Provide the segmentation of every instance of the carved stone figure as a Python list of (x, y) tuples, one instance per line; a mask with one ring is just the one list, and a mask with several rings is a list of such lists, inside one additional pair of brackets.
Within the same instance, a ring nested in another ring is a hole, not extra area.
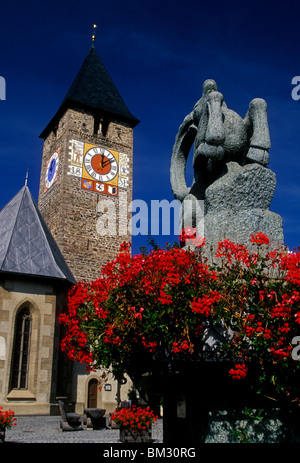
[[(282, 220), (280, 216), (268, 211), (276, 185), (276, 175), (266, 167), (269, 162), (269, 150), (271, 146), (267, 117), (267, 103), (261, 99), (255, 99), (250, 102), (248, 111), (244, 119), (227, 107), (222, 94), (218, 91), (216, 81), (209, 79), (204, 82), (202, 96), (180, 126), (173, 149), (171, 164), (171, 185), (174, 196), (182, 203), (180, 219), (182, 228), (190, 227), (197, 228), (197, 234), (205, 237), (207, 242), (216, 243), (225, 238), (244, 243), (248, 242), (252, 233), (262, 232), (268, 234), (273, 242), (283, 244)], [(193, 144), (193, 160), (194, 178), (191, 187), (187, 187), (185, 175), (187, 159)], [(204, 203), (204, 210), (200, 208)]]
[(58, 400), (58, 403), (61, 415), (60, 428), (61, 426), (62, 431), (72, 431), (83, 430), (83, 428), (80, 415), (76, 413), (66, 413), (64, 405), (64, 401)]

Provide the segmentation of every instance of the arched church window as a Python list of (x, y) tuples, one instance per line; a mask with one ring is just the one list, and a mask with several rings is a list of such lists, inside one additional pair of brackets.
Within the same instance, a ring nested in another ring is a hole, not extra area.
[(32, 325), (32, 317), (28, 308), (22, 308), (17, 315), (15, 327), (14, 345), (12, 361), (11, 382), (11, 389), (27, 389), (28, 385), (29, 362), (31, 333)]

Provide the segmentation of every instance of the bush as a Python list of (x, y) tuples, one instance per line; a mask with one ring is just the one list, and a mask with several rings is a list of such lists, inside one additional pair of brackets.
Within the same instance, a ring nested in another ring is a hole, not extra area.
[[(137, 378), (146, 373), (154, 375), (180, 367), (181, 362), (203, 362), (211, 354), (217, 359), (226, 358), (232, 360), (228, 373), (234, 380), (243, 380), (253, 366), (257, 372), (256, 392), (271, 395), (278, 400), (290, 400), (297, 404), (299, 400), (299, 364), (292, 355), (293, 349), (292, 342), (299, 329), (300, 317), (300, 252), (289, 252), (284, 248), (276, 249), (270, 245), (268, 237), (259, 233), (251, 236), (251, 245), (248, 247), (225, 240), (219, 243), (212, 260), (206, 258), (211, 251), (207, 249), (203, 239), (195, 249), (183, 249), (177, 245), (163, 249), (157, 248), (147, 253), (130, 256), (130, 246), (124, 242), (116, 259), (104, 266), (100, 278), (90, 283), (81, 282), (72, 288), (69, 294), (68, 313), (60, 315), (60, 322), (64, 324), (67, 331), (62, 343), (62, 349), (67, 352), (70, 359), (87, 363), (89, 369), (111, 368), (118, 379), (125, 373)], [(207, 333), (213, 329), (223, 340), (210, 348), (207, 343)]]

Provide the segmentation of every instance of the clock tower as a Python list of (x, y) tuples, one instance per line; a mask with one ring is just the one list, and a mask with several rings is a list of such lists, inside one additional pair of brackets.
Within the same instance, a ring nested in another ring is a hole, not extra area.
[(93, 44), (75, 79), (57, 112), (40, 136), (44, 141), (41, 171), (38, 206), (66, 261), (77, 281), (84, 279), (89, 281), (99, 277), (102, 265), (114, 258), (123, 240), (131, 243), (131, 233), (128, 227), (127, 210), (132, 197), (133, 139), (133, 130), (139, 121), (129, 111), (99, 57)]

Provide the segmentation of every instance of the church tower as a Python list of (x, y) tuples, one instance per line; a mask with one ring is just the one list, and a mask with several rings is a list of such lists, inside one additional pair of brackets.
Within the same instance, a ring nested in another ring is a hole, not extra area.
[(89, 281), (99, 277), (102, 265), (115, 257), (120, 245), (124, 241), (131, 242), (131, 233), (128, 229), (128, 205), (132, 201), (133, 129), (139, 122), (129, 111), (109, 75), (96, 51), (93, 43), (89, 52), (60, 107), (40, 136), (44, 141), (41, 171), (38, 206), (68, 265), (76, 279)]

